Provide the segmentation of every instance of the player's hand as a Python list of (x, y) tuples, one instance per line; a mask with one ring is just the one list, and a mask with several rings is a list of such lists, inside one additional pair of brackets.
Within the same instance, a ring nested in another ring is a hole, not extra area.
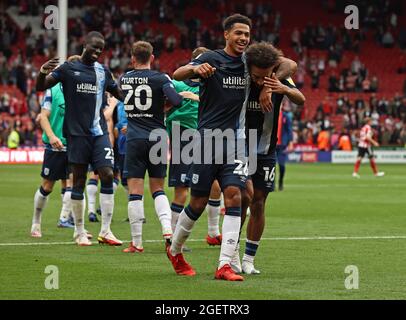
[(286, 94), (288, 88), (287, 86), (282, 84), (278, 78), (277, 80), (275, 73), (274, 74), (273, 72), (271, 77), (265, 77), (264, 80), (264, 87), (268, 88), (272, 90), (272, 92), (280, 94)]
[(289, 142), (287, 149), (288, 152), (290, 152), (294, 151), (294, 146), (293, 142)]
[(179, 95), (181, 95), (183, 98), (188, 99), (195, 101), (199, 101), (199, 96), (193, 93), (194, 92), (186, 91), (182, 91), (184, 92), (180, 92)]
[(127, 126), (123, 126), (125, 127), (122, 127), (121, 132), (124, 136), (125, 135), (127, 134)]
[(48, 74), (56, 68), (59, 64), (59, 58), (57, 57), (48, 61), (44, 64), (41, 67), (40, 72), (44, 74)]
[(272, 90), (264, 86), (260, 93), (259, 100), (260, 106), (263, 112), (271, 112), (273, 107), (272, 98)]
[(77, 61), (81, 59), (81, 56), (79, 55), (73, 55), (67, 58), (68, 63), (69, 62), (72, 62)]
[(62, 150), (64, 146), (63, 145), (61, 141), (58, 137), (54, 136), (51, 136), (49, 140), (50, 140), (50, 143), (53, 149), (54, 148), (60, 150)]
[(379, 147), (381, 145), (377, 142), (375, 142), (374, 145), (375, 147)]
[(196, 66), (193, 70), (194, 73), (200, 77), (205, 78), (205, 79), (210, 77), (213, 75), (216, 70), (217, 69), (211, 66), (211, 65), (207, 63), (203, 63), (203, 64)]

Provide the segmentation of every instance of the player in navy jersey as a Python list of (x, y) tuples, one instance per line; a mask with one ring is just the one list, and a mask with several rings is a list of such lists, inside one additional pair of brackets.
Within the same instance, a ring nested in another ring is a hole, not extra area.
[(110, 229), (114, 206), (113, 181), (113, 151), (108, 135), (106, 122), (102, 111), (105, 92), (109, 92), (118, 99), (122, 101), (124, 97), (121, 91), (113, 79), (109, 69), (97, 62), (104, 48), (104, 37), (98, 32), (92, 31), (85, 37), (84, 50), (79, 60), (71, 62), (66, 62), (56, 69), (58, 62), (58, 58), (51, 59), (42, 66), (37, 79), (37, 90), (42, 91), (53, 86), (60, 81), (63, 85), (63, 89), (66, 105), (66, 109), (64, 125), (64, 133), (67, 139), (68, 147), (68, 159), (72, 166), (73, 180), (73, 185), (71, 198), (72, 202), (72, 209), (75, 220), (75, 231), (74, 236), (77, 244), (83, 246), (92, 245), (87, 238), (84, 227), (84, 191), (86, 183), (86, 177), (89, 163), (98, 172), (101, 182), (100, 202), (102, 214), (102, 224), (98, 239), (99, 243), (106, 243), (110, 245), (122, 245), (121, 241), (114, 236)]
[[(251, 141), (247, 137), (252, 134), (256, 134), (256, 143), (255, 147), (257, 154), (257, 161), (256, 172), (251, 175), (252, 182), (254, 189), (254, 194), (252, 202), (250, 206), (251, 212), (247, 228), (247, 235), (246, 248), (242, 264), (242, 271), (247, 274), (258, 274), (260, 272), (254, 268), (254, 259), (265, 224), (265, 204), (268, 193), (274, 191), (274, 187), (276, 156), (276, 148), (278, 132), (279, 115), (282, 101), (285, 96), (296, 104), (301, 105), (305, 102), (305, 98), (301, 92), (296, 88), (291, 78), (279, 81), (275, 75), (277, 71), (282, 52), (275, 48), (270, 43), (262, 42), (250, 46), (246, 52), (247, 63), (249, 70), (252, 83), (249, 98), (246, 102), (247, 106), (246, 115), (246, 129), (247, 141)], [(273, 107), (272, 112), (262, 113), (259, 103), (259, 98), (260, 92), (264, 86), (272, 92), (272, 99)], [(245, 212), (242, 213), (242, 226), (245, 219)]]
[[(120, 78), (120, 86), (125, 95), (124, 107), (128, 117), (127, 138), (127, 151), (125, 159), (126, 174), (129, 191), (128, 213), (131, 230), (132, 241), (129, 247), (124, 252), (134, 253), (143, 251), (142, 240), (142, 228), (144, 216), (143, 199), (145, 174), (148, 170), (150, 190), (154, 199), (155, 209), (161, 224), (163, 237), (169, 243), (172, 236), (170, 204), (164, 191), (164, 180), (166, 176), (167, 166), (168, 138), (164, 121), (165, 115), (164, 111), (166, 97), (172, 105), (178, 105), (182, 103), (184, 97), (188, 98), (194, 95), (190, 92), (177, 93), (169, 77), (165, 74), (150, 69), (154, 58), (152, 45), (148, 42), (138, 41), (132, 45), (132, 62), (134, 70), (128, 72)], [(160, 144), (165, 145), (160, 150), (159, 157), (166, 160), (156, 162), (152, 157), (153, 147)]]
[[(214, 278), (232, 281), (242, 281), (243, 277), (234, 273), (230, 266), (231, 260), (235, 253), (240, 231), (242, 195), (241, 190), (245, 188), (247, 179), (245, 155), (245, 111), (243, 107), (248, 81), (248, 73), (243, 60), (243, 53), (250, 41), (251, 20), (243, 15), (235, 14), (225, 19), (223, 24), (226, 47), (222, 50), (216, 50), (205, 53), (195, 59), (188, 65), (182, 67), (175, 71), (174, 78), (180, 81), (190, 78), (197, 77), (201, 78), (198, 132), (200, 136), (200, 147), (205, 151), (201, 154), (207, 153), (207, 141), (211, 145), (213, 157), (207, 162), (195, 159), (190, 171), (191, 189), (191, 199), (189, 204), (180, 214), (173, 238), (172, 244), (167, 253), (176, 273), (189, 276), (195, 275), (195, 271), (184, 259), (181, 249), (196, 221), (204, 210), (208, 201), (211, 186), (215, 178), (218, 180), (223, 191), (226, 210), (222, 230), (222, 240), (219, 265)], [(239, 148), (227, 148), (232, 144), (229, 139), (221, 139), (216, 145), (214, 137), (207, 135), (207, 130), (220, 130), (220, 136), (227, 130), (232, 133), (231, 139)], [(216, 152), (219, 144), (224, 146), (223, 152)]]

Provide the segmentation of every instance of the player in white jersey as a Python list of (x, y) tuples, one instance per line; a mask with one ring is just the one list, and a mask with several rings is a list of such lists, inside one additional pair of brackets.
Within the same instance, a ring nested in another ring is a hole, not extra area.
[(379, 143), (373, 139), (373, 131), (371, 127), (372, 119), (367, 116), (364, 120), (364, 125), (360, 132), (360, 137), (358, 147), (358, 155), (357, 160), (354, 167), (354, 171), (352, 175), (355, 178), (361, 178), (358, 172), (363, 158), (367, 153), (370, 163), (371, 167), (375, 176), (380, 177), (384, 176), (384, 172), (379, 172), (376, 165), (373, 154), (372, 145), (378, 147)]

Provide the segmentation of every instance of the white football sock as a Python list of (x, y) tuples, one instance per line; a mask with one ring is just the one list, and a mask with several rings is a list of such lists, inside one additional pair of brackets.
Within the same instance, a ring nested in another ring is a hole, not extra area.
[(100, 233), (104, 235), (106, 233), (110, 231), (110, 227), (112, 219), (114, 207), (114, 195), (113, 193), (109, 194), (104, 193), (100, 193), (100, 204), (102, 220), (101, 232)]
[(131, 234), (133, 245), (139, 248), (143, 247), (142, 246), (142, 233), (144, 214), (144, 210), (143, 201), (141, 200), (134, 200), (128, 202), (128, 214), (131, 231)]
[(42, 212), (46, 205), (48, 201), (48, 195), (45, 195), (39, 190), (43, 188), (39, 188), (36, 192), (34, 198), (34, 207), (32, 224), (41, 224), (41, 218)]
[(113, 191), (115, 194), (118, 187), (118, 182), (119, 184), (118, 180), (114, 179), (113, 184)]
[(189, 218), (185, 212), (185, 208), (179, 216), (178, 220), (172, 240), (172, 244), (170, 250), (172, 255), (174, 256), (177, 254), (181, 253), (182, 247), (186, 241), (190, 234), (195, 223), (195, 221)]
[(209, 199), (209, 202), (206, 208), (208, 215), (208, 235), (213, 238), (219, 236), (220, 234), (219, 226), (220, 212), (220, 199), (216, 200), (214, 199)]
[(229, 264), (235, 252), (238, 243), (241, 221), (241, 217), (239, 216), (226, 215), (224, 217), (222, 229), (222, 234), (223, 240), (221, 245), (221, 249), (219, 262), (219, 269), (226, 264)]
[(66, 190), (63, 196), (62, 203), (62, 207), (60, 215), (60, 220), (65, 221), (69, 219), (69, 217), (71, 210), (71, 189), (67, 189), (69, 190)]
[(169, 202), (167, 196), (164, 194), (160, 194), (154, 198), (154, 203), (156, 212), (162, 227), (162, 231), (163, 235), (172, 235), (171, 218), (171, 211)]
[(81, 234), (85, 232), (84, 226), (84, 222), (85, 204), (83, 199), (78, 200), (74, 199), (71, 199), (71, 201), (72, 211), (75, 223), (75, 231), (77, 235)]
[(184, 208), (183, 206), (172, 203), (171, 208), (171, 225), (173, 233), (175, 232), (177, 222), (180, 214)]
[(87, 184), (86, 188), (88, 204), (88, 213), (93, 212), (91, 213), (96, 213), (96, 201), (98, 188), (97, 185), (91, 184)]

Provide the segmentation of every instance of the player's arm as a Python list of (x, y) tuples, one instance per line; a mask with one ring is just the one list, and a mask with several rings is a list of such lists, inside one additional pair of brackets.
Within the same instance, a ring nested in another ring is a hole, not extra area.
[(60, 80), (55, 78), (50, 72), (52, 71), (58, 66), (59, 62), (59, 58), (53, 58), (41, 66), (40, 71), (38, 74), (36, 84), (36, 90), (39, 91), (44, 91), (52, 87), (60, 81)]
[(274, 93), (282, 94), (287, 96), (289, 100), (298, 105), (303, 105), (305, 102), (305, 98), (304, 96), (297, 88), (288, 86), (289, 85), (284, 84), (277, 78), (275, 73), (273, 73), (271, 77), (265, 77), (264, 83), (264, 87), (268, 88)]
[(107, 104), (105, 108), (103, 110), (104, 116), (107, 122), (108, 119), (113, 119), (113, 114), (118, 102), (115, 98), (108, 95), (107, 98)]
[(199, 96), (193, 93), (194, 92), (186, 91), (181, 91), (183, 92), (179, 92), (179, 96), (180, 94), (184, 99), (188, 99), (199, 102), (200, 100)]
[(379, 143), (375, 140), (373, 139), (371, 134), (368, 134), (366, 138), (366, 140), (367, 140), (376, 147), (379, 147)]
[[(290, 59), (284, 57), (280, 57), (278, 65), (274, 69), (277, 79), (282, 80), (291, 77), (297, 70), (297, 63)], [(272, 91), (268, 88), (264, 87), (261, 91), (259, 101), (261, 107), (264, 112), (270, 112), (273, 106), (272, 103)]]
[(59, 150), (62, 150), (64, 146), (60, 139), (56, 136), (52, 129), (51, 125), (49, 121), (49, 117), (51, 113), (52, 105), (52, 97), (51, 90), (47, 90), (46, 94), (45, 94), (41, 110), (39, 119), (39, 123), (42, 129), (45, 133), (48, 138), (52, 148), (55, 148)]
[(116, 99), (122, 102), (123, 102), (125, 98), (125, 94), (124, 93), (119, 86), (117, 86), (112, 88), (108, 91), (108, 92), (112, 94)]
[(274, 70), (277, 79), (281, 80), (286, 79), (293, 76), (296, 73), (297, 69), (297, 63), (294, 61), (290, 59), (285, 57), (282, 57), (278, 60), (280, 61), (279, 63)]
[(216, 68), (212, 67), (209, 63), (202, 63), (204, 64), (194, 65), (189, 64), (179, 68), (174, 72), (173, 77), (175, 80), (182, 81), (187, 79), (199, 77), (207, 79), (208, 78), (213, 75), (216, 69)]
[(162, 88), (164, 94), (167, 98), (169, 102), (172, 106), (177, 106), (181, 104), (183, 100), (183, 96), (177, 92), (176, 91), (172, 83), (170, 82), (168, 82), (164, 84)]

